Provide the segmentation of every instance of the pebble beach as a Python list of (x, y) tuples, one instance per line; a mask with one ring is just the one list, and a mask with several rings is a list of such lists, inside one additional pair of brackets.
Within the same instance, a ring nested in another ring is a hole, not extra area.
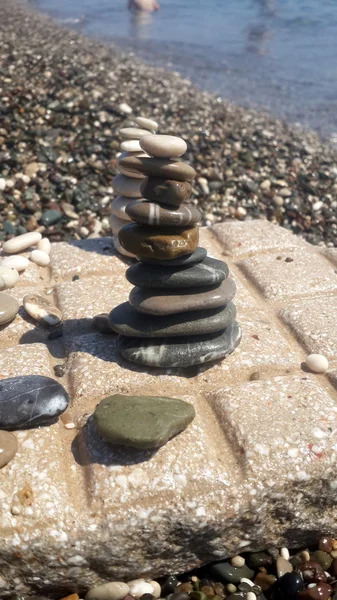
[(337, 246), (337, 179), (336, 152), (312, 132), (305, 132), (298, 126), (286, 124), (265, 115), (234, 106), (197, 89), (177, 74), (154, 68), (137, 60), (134, 56), (122, 54), (114, 47), (90, 40), (59, 26), (47, 17), (31, 10), (27, 5), (1, 0), (0, 49), (0, 86), (2, 98), (2, 112), (0, 123), (0, 240), (27, 232), (38, 231), (52, 241), (79, 239), (109, 235), (110, 204), (113, 197), (112, 180), (116, 172), (116, 154), (119, 148), (118, 129), (132, 124), (132, 117), (141, 115), (155, 119), (159, 124), (159, 133), (179, 135), (189, 141), (185, 159), (197, 172), (193, 196), (195, 204), (202, 210), (204, 225), (229, 220), (267, 219), (295, 232), (314, 244)]

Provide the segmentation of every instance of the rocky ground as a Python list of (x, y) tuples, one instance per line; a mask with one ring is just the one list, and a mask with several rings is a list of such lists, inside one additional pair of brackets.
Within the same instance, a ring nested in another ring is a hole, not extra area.
[(189, 143), (187, 158), (197, 171), (194, 198), (203, 211), (205, 224), (224, 220), (261, 218), (275, 221), (301, 235), (314, 244), (325, 243), (329, 246), (337, 246), (337, 177), (336, 154), (314, 134), (257, 113), (229, 105), (210, 95), (199, 91), (177, 75), (153, 68), (118, 52), (115, 48), (92, 41), (59, 27), (46, 17), (8, 0), (0, 0), (1, 15), (0, 30), (0, 239), (38, 229), (53, 241), (109, 234), (108, 218), (112, 193), (111, 183), (115, 172), (115, 155), (119, 146), (118, 129), (130, 122), (132, 115), (126, 115), (125, 103), (133, 110), (132, 114), (154, 117), (160, 124), (160, 132), (183, 136)]

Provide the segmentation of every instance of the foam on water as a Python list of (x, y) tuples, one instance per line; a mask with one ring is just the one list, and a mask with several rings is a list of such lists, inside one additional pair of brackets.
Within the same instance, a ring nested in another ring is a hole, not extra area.
[(93, 37), (110, 38), (125, 50), (133, 50), (150, 62), (172, 68), (191, 78), (198, 85), (240, 104), (268, 109), (277, 115), (312, 126), (329, 136), (337, 129), (337, 79), (335, 75), (337, 15), (337, 1), (331, 0), (226, 0), (160, 0), (161, 9), (153, 15), (144, 14), (132, 15), (127, 9), (127, 0), (33, 0), (39, 8)]

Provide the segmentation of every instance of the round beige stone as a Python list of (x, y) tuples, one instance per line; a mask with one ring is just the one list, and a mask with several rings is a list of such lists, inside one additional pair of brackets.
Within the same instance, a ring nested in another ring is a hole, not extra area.
[(324, 373), (328, 370), (329, 366), (329, 363), (325, 356), (324, 356), (320, 354), (311, 354), (307, 356), (306, 360), (306, 364), (307, 366), (312, 372), (317, 373)]
[(29, 261), (26, 257), (18, 255), (14, 255), (6, 257), (5, 257), (1, 263), (1, 266), (5, 266), (17, 270), (15, 271), (21, 272), (25, 270), (25, 268), (29, 265)]
[(2, 325), (10, 322), (14, 319), (18, 312), (20, 307), (16, 299), (8, 294), (4, 293), (0, 293), (0, 325)]
[(23, 251), (32, 246), (35, 246), (42, 238), (41, 233), (37, 232), (29, 232), (13, 238), (7, 241), (3, 244), (3, 248), (4, 252), (8, 254), (12, 254)]
[(134, 198), (141, 198), (142, 196), (140, 189), (141, 183), (142, 185), (143, 178), (133, 178), (126, 176), (122, 174), (118, 174), (118, 175), (114, 177), (113, 183), (113, 187), (116, 193), (120, 195), (129, 197)]
[(130, 152), (142, 152), (142, 149), (139, 143), (139, 140), (126, 140), (122, 142), (120, 147), (123, 152), (125, 151)]
[(0, 468), (2, 468), (8, 464), (12, 460), (16, 453), (18, 449), (18, 445), (17, 438), (11, 432), (0, 430)]
[(45, 252), (41, 250), (33, 250), (30, 255), (30, 257), (31, 261), (40, 266), (48, 266), (50, 262), (50, 256)]
[(119, 130), (119, 133), (122, 138), (126, 140), (131, 140), (138, 139), (138, 140), (144, 136), (148, 136), (149, 135), (149, 131), (147, 129), (143, 129), (131, 127), (127, 127)]
[(131, 171), (120, 165), (120, 160), (131, 156), (141, 157), (145, 157), (148, 156), (146, 153), (141, 150), (140, 152), (124, 152), (119, 155), (116, 161), (116, 166), (119, 171), (124, 175), (132, 178), (136, 178), (143, 179), (145, 175)]
[(135, 121), (140, 128), (146, 129), (150, 131), (157, 131), (159, 126), (157, 122), (151, 119), (146, 118), (140, 116), (135, 119)]
[(90, 589), (85, 596), (85, 600), (122, 600), (129, 592), (129, 587), (126, 583), (114, 581), (116, 582), (112, 582), (106, 583)]
[(140, 140), (140, 146), (148, 155), (158, 158), (174, 158), (182, 156), (187, 151), (187, 144), (182, 138), (166, 135), (148, 135)]
[(19, 278), (19, 274), (17, 270), (7, 266), (4, 266), (0, 265), (0, 290), (12, 288), (14, 287)]
[(50, 255), (51, 249), (51, 244), (48, 238), (44, 238), (40, 240), (37, 245), (37, 250), (40, 250), (44, 252), (49, 255)]

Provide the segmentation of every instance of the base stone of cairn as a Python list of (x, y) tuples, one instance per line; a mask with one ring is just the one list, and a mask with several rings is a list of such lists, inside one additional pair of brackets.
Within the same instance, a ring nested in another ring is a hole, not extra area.
[(130, 216), (127, 214), (126, 209), (129, 204), (134, 202), (138, 199), (142, 200), (142, 194), (140, 188), (144, 179), (144, 175), (124, 168), (120, 163), (122, 159), (130, 157), (146, 157), (147, 155), (141, 147), (139, 141), (142, 136), (156, 133), (159, 124), (154, 120), (143, 117), (138, 117), (135, 119), (136, 127), (124, 127), (119, 132), (123, 140), (121, 144), (121, 152), (117, 158), (116, 167), (119, 173), (114, 179), (113, 187), (117, 197), (112, 201), (110, 223), (115, 249), (121, 254), (125, 256), (135, 258), (135, 255), (124, 249), (120, 244), (118, 238), (118, 233), (121, 228), (131, 220)]
[(138, 257), (139, 263), (130, 267), (125, 274), (128, 281), (135, 286), (129, 296), (129, 301), (113, 309), (110, 315), (111, 328), (119, 334), (118, 347), (123, 357), (134, 363), (152, 367), (186, 367), (211, 362), (225, 357), (235, 349), (241, 338), (241, 330), (236, 321), (236, 308), (232, 301), (236, 292), (235, 282), (230, 278), (227, 265), (221, 261), (208, 257), (205, 249), (198, 247), (200, 212), (189, 200), (192, 190), (191, 183), (195, 175), (194, 168), (179, 160), (187, 148), (186, 142), (178, 137), (162, 135), (144, 135), (138, 142), (145, 155), (126, 155), (119, 159), (119, 167), (122, 173), (146, 177), (140, 187), (144, 200), (126, 203), (125, 212), (132, 221), (118, 230), (119, 243), (126, 253)]

